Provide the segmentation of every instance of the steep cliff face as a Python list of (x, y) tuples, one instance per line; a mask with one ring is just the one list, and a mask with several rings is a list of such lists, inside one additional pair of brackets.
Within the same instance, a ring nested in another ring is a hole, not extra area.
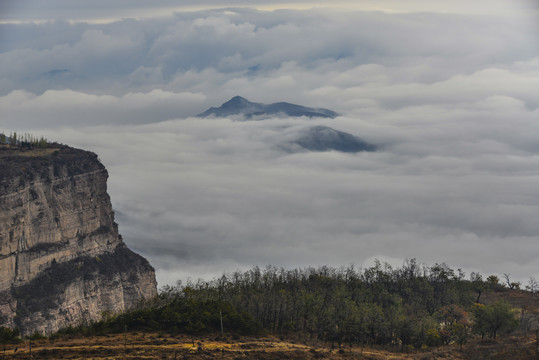
[(99, 319), (103, 312), (117, 312), (133, 306), (143, 298), (148, 298), (156, 295), (156, 284), (154, 271), (147, 261), (127, 248), (118, 232), (106, 186), (108, 173), (95, 154), (67, 147), (62, 147), (55, 149), (48, 149), (38, 156), (18, 153), (8, 155), (0, 153), (0, 325), (20, 328), (24, 334), (35, 332), (49, 333), (65, 326)]

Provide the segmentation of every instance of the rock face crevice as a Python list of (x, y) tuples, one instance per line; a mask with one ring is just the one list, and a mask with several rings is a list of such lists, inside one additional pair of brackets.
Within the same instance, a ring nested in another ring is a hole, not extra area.
[(144, 298), (149, 298), (157, 294), (154, 270), (145, 259), (129, 250), (123, 242), (115, 222), (106, 183), (109, 174), (94, 153), (61, 146), (48, 154), (37, 156), (22, 156), (25, 154), (0, 155), (0, 325), (20, 328), (23, 334), (36, 332), (51, 333), (62, 327), (98, 320), (104, 312), (119, 312), (133, 306)]

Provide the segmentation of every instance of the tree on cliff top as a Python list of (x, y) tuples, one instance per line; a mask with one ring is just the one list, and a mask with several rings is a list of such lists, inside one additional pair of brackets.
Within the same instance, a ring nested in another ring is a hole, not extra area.
[(13, 147), (18, 147), (26, 149), (40, 148), (44, 148), (48, 147), (49, 143), (46, 138), (42, 137), (38, 137), (32, 134), (28, 133), (21, 135), (16, 132), (11, 133), (8, 138), (4, 133), (0, 132), (0, 145), (4, 145), (7, 144)]

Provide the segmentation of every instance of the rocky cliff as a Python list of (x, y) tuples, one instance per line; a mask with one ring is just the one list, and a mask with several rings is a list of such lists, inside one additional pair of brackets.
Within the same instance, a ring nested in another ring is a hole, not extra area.
[(43, 150), (38, 154), (0, 150), (0, 325), (20, 328), (23, 334), (36, 332), (50, 333), (66, 326), (97, 320), (106, 312), (119, 312), (134, 305), (144, 298), (149, 298), (157, 294), (154, 270), (145, 259), (129, 250), (123, 242), (118, 232), (106, 186), (108, 172), (93, 153), (62, 146)]

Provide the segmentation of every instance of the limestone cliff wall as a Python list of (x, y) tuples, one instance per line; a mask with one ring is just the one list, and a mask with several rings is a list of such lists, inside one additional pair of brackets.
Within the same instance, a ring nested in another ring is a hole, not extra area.
[(155, 272), (145, 259), (135, 254), (125, 247), (115, 222), (106, 183), (109, 174), (93, 153), (66, 147), (50, 149), (40, 156), (29, 156), (23, 153), (0, 156), (0, 325), (20, 328), (23, 333), (39, 332), (50, 333), (62, 327), (99, 319), (103, 312), (118, 312), (156, 294)]

